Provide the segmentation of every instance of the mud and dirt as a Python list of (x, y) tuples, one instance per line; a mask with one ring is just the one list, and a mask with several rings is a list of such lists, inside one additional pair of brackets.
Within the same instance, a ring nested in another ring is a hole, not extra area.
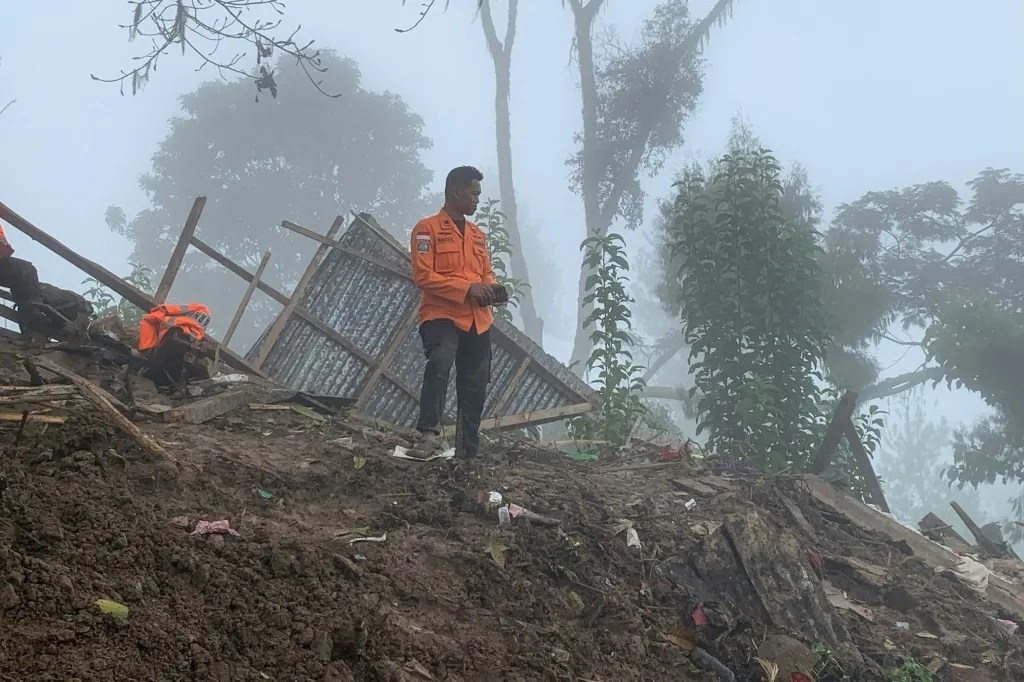
[[(1007, 617), (955, 579), (938, 574), (901, 548), (817, 509), (797, 480), (744, 474), (724, 477), (717, 495), (682, 494), (672, 480), (693, 472), (693, 462), (650, 463), (642, 458), (594, 465), (526, 447), (494, 445), (479, 463), (407, 462), (391, 456), (397, 437), (349, 430), (286, 411), (237, 413), (201, 426), (142, 424), (181, 464), (154, 459), (89, 409), (60, 426), (29, 424), (15, 447), (15, 423), (0, 430), (0, 680), (524, 680), (719, 680), (719, 674), (694, 664), (687, 649), (694, 644), (718, 659), (741, 680), (766, 679), (755, 656), (780, 635), (791, 635), (816, 651), (829, 651), (830, 666), (820, 679), (878, 680), (904, 660), (935, 661), (936, 679), (966, 679), (947, 664), (975, 667), (980, 679), (1024, 679), (1024, 645), (993, 619)], [(492, 491), (535, 512), (560, 519), (560, 527), (516, 523), (502, 528), (486, 494)], [(191, 535), (196, 520), (225, 520), (238, 534)], [(834, 608), (822, 599), (823, 580), (859, 605), (857, 610)], [(126, 618), (99, 612), (98, 598), (128, 606)], [(850, 557), (886, 570), (873, 578), (850, 568)], [(808, 526), (796, 529), (784, 499), (802, 509)], [(628, 546), (630, 523), (641, 546)], [(187, 516), (188, 529), (171, 521)]]

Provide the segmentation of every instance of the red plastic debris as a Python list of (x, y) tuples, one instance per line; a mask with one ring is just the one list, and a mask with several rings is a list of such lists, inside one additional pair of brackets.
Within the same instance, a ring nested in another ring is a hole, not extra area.
[(702, 606), (698, 606), (693, 612), (692, 617), (693, 621), (696, 626), (704, 626), (708, 625), (708, 620), (705, 614)]
[(657, 461), (661, 462), (676, 461), (680, 461), (682, 458), (681, 450), (664, 449), (658, 456)]
[(814, 682), (811, 678), (804, 674), (799, 672), (791, 672), (791, 678), (793, 682)]

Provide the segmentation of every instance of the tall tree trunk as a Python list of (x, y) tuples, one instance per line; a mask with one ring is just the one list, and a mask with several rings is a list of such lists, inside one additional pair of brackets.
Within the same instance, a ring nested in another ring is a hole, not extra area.
[[(511, 55), (515, 38), (518, 7), (518, 0), (509, 0), (507, 23), (504, 41), (499, 41), (493, 19), (490, 0), (483, 0), (480, 5), (481, 21), (494, 68), (495, 78), (495, 125), (500, 199), (500, 207), (506, 218), (505, 226), (513, 248), (510, 260), (510, 275), (530, 284), (529, 272), (523, 250), (523, 243), (518, 221), (518, 209), (514, 186), (511, 137), (510, 99), (511, 83)], [(539, 345), (543, 345), (543, 322), (537, 311), (532, 288), (525, 288), (523, 292), (520, 307), (525, 333)]]
[[(576, 49), (581, 91), (583, 136), (582, 175), (582, 192), (587, 236), (604, 236), (609, 224), (602, 225), (599, 190), (603, 171), (592, 153), (597, 149), (598, 133), (598, 98), (592, 35), (594, 20), (604, 0), (591, 0), (586, 5), (580, 0), (569, 0), (574, 17)], [(586, 280), (594, 271), (584, 263), (581, 267), (578, 285), (578, 295), (579, 307), (574, 345), (569, 364), (578, 376), (584, 376), (591, 346), (588, 332), (584, 323), (591, 307), (583, 303), (586, 293)]]
[[(627, 164), (615, 178), (606, 177), (608, 169), (602, 166), (595, 157), (598, 139), (598, 97), (593, 46), (593, 24), (597, 13), (605, 0), (568, 0), (574, 16), (576, 49), (580, 79), (583, 126), (582, 180), (581, 188), (584, 204), (587, 235), (605, 236), (614, 221), (627, 183), (633, 178), (647, 148), (655, 117), (642, 123), (630, 150)], [(578, 282), (579, 309), (576, 330), (570, 365), (576, 374), (583, 377), (592, 344), (584, 322), (592, 307), (583, 303), (586, 293), (586, 280), (594, 272), (583, 263)], [(712, 9), (682, 40), (676, 49), (680, 54), (701, 49), (709, 38), (711, 29), (716, 25), (722, 25), (735, 0), (717, 0)], [(612, 187), (603, 207), (599, 196), (602, 181), (611, 181)]]

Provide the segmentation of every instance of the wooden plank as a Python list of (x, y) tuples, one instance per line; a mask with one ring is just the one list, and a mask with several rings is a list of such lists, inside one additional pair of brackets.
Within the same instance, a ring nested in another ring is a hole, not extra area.
[(194, 234), (207, 199), (205, 196), (199, 196), (195, 200), (186, 221), (154, 296), (154, 300), (158, 305), (165, 303), (182, 263), (192, 237)]
[(971, 549), (971, 545), (951, 526), (945, 523), (942, 519), (932, 512), (930, 512), (919, 521), (919, 526), (926, 536), (949, 547), (954, 550), (959, 551), (966, 551)]
[(253, 392), (245, 390), (235, 390), (200, 399), (165, 412), (162, 415), (165, 422), (200, 424), (227, 413), (249, 403), (253, 398)]
[[(868, 562), (862, 561), (854, 557), (834, 556), (826, 556), (824, 559), (826, 566), (830, 566), (834, 570), (841, 570), (863, 583), (879, 589), (885, 586), (888, 578), (888, 569)], [(843, 567), (838, 569), (835, 567)]]
[(994, 558), (1001, 558), (1006, 556), (1006, 552), (1005, 547), (1001, 547), (995, 543), (983, 533), (981, 529), (965, 510), (955, 501), (951, 501), (950, 505), (961, 519), (975, 538), (978, 545)]
[(848, 419), (844, 427), (845, 436), (850, 448), (854, 455), (860, 474), (864, 478), (868, 494), (872, 502), (885, 512), (890, 511), (879, 481), (872, 466), (870, 458), (860, 438), (852, 421)]
[(368, 400), (377, 382), (387, 369), (392, 360), (418, 319), (419, 306), (415, 303), (411, 309), (397, 329), (393, 337), (377, 362), (372, 367), (372, 371), (358, 391), (358, 397), (355, 405), (356, 409), (363, 407)]
[(64, 416), (29, 413), (15, 412), (0, 412), (0, 422), (20, 422), (24, 419), (29, 423), (62, 424), (66, 421), (68, 417)]
[(527, 353), (520, 361), (514, 373), (502, 394), (495, 402), (491, 409), (491, 413), (496, 416), (500, 416), (510, 402), (531, 364), (531, 358)]
[(77, 374), (53, 362), (41, 357), (37, 357), (33, 359), (35, 365), (48, 371), (68, 379), (78, 389), (82, 396), (106, 415), (108, 419), (127, 433), (143, 447), (152, 453), (177, 464), (177, 460), (152, 438), (143, 432), (116, 409), (103, 390), (91, 382)]
[(826, 433), (818, 450), (810, 471), (815, 474), (821, 474), (831, 462), (842, 437), (846, 423), (850, 422), (852, 413), (855, 407), (858, 395), (852, 391), (848, 391), (842, 397), (827, 428)]
[(224, 347), (228, 346), (248, 306), (257, 286), (270, 259), (271, 255), (271, 251), (265, 251), (255, 273), (249, 283), (245, 292), (227, 329), (221, 342)]
[[(934, 568), (954, 570), (960, 559), (953, 553), (901, 524), (892, 517), (875, 510), (832, 486), (816, 475), (807, 474), (801, 477), (813, 497), (834, 512), (846, 517), (857, 526), (865, 530), (878, 533), (894, 542), (905, 542), (917, 555)], [(985, 594), (992, 603), (1002, 607), (1019, 619), (1024, 619), (1024, 590), (993, 573), (989, 577), (989, 586)]]
[(513, 415), (484, 419), (481, 423), (481, 428), (499, 430), (538, 424), (543, 424), (558, 421), (588, 413), (594, 410), (595, 406), (588, 402), (552, 408)]
[(669, 483), (675, 487), (690, 494), (700, 496), (714, 496), (719, 494), (718, 490), (693, 479), (681, 478), (677, 479), (670, 479)]
[[(327, 254), (329, 246), (322, 243), (313, 256), (293, 291), (288, 301), (270, 327), (263, 341), (254, 363), (258, 368), (262, 368), (268, 356), (273, 349), (291, 317), (293, 311), (300, 302), (316, 271)], [(327, 238), (332, 239), (342, 227), (343, 223), (342, 215), (337, 215), (327, 233)]]

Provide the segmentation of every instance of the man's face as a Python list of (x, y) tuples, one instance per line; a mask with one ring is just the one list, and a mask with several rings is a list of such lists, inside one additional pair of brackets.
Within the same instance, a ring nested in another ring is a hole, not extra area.
[(473, 180), (469, 186), (456, 190), (454, 197), (457, 210), (468, 216), (475, 214), (479, 202), (482, 189), (480, 181)]

